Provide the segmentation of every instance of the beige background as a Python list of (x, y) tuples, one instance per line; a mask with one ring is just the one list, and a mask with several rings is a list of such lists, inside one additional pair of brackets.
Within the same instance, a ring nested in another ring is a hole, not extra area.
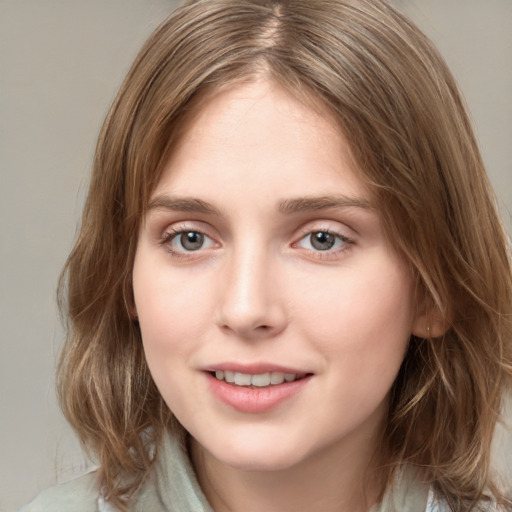
[[(143, 40), (173, 7), (176, 2), (157, 0), (0, 0), (0, 323), (2, 330), (0, 351), (0, 511), (12, 510), (32, 498), (40, 489), (84, 471), (86, 465), (75, 440), (56, 408), (53, 387), (55, 357), (62, 339), (54, 298), (57, 277), (74, 237), (87, 182), (95, 140), (102, 119), (130, 63)], [(512, 204), (512, 2), (508, 0), (396, 0), (436, 42), (458, 78), (472, 112), (485, 159), (509, 227)], [(500, 462), (505, 468), (510, 454), (510, 439), (501, 435)]]

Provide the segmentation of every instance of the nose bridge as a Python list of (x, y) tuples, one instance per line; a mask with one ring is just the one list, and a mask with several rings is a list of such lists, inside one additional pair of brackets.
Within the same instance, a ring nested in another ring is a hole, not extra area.
[(283, 309), (283, 301), (280, 300), (281, 292), (276, 282), (278, 270), (278, 262), (272, 255), (268, 247), (256, 241), (256, 237), (234, 247), (225, 265), (222, 277), (223, 282), (219, 305), (220, 311), (219, 321), (222, 328), (239, 334), (244, 337), (248, 337), (275, 334), (279, 332), (284, 328), (286, 321), (286, 315)]

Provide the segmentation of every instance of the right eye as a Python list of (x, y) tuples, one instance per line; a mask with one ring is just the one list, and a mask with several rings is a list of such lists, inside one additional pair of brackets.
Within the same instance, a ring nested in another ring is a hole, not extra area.
[(208, 249), (214, 245), (214, 241), (209, 237), (203, 233), (193, 230), (182, 230), (176, 231), (167, 232), (163, 242), (169, 249), (171, 253), (181, 254), (199, 251), (202, 249)]

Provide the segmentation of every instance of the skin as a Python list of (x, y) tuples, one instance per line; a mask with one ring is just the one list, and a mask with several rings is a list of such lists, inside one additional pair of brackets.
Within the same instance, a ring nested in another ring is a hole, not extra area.
[[(133, 271), (134, 298), (148, 365), (166, 403), (191, 436), (191, 454), (200, 485), (216, 511), (253, 511), (367, 510), (383, 490), (377, 480), (361, 484), (374, 459), (387, 408), (389, 391), (400, 367), (411, 333), (424, 330), (424, 319), (415, 313), (412, 276), (387, 242), (377, 211), (356, 171), (346, 141), (327, 115), (307, 107), (263, 79), (219, 93), (207, 101), (192, 121), (166, 165), (140, 233)], [(310, 374), (300, 391), (270, 410), (257, 413), (242, 412), (222, 402), (211, 390), (208, 370), (224, 362), (278, 364)], [(310, 234), (331, 232), (333, 248), (319, 250)], [(203, 244), (190, 249), (180, 231), (204, 234)], [(333, 196), (340, 204), (332, 207), (317, 199)], [(313, 201), (294, 201), (303, 198), (317, 198)]]

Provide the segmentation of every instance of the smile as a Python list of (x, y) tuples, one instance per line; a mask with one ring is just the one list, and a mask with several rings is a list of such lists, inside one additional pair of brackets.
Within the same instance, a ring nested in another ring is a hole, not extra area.
[(302, 392), (315, 376), (310, 373), (292, 373), (276, 371), (272, 371), (261, 373), (254, 373), (236, 372), (232, 370), (220, 370), (210, 369), (206, 374), (210, 389), (214, 396), (226, 405), (242, 413), (249, 413), (253, 414), (266, 412), (278, 407), (282, 403), (286, 402)]
[(285, 382), (290, 383), (305, 377), (305, 374), (301, 374), (277, 372), (269, 372), (257, 374), (252, 374), (230, 371), (217, 370), (213, 374), (217, 380), (223, 381), (236, 386), (243, 386), (266, 387), (279, 385)]

